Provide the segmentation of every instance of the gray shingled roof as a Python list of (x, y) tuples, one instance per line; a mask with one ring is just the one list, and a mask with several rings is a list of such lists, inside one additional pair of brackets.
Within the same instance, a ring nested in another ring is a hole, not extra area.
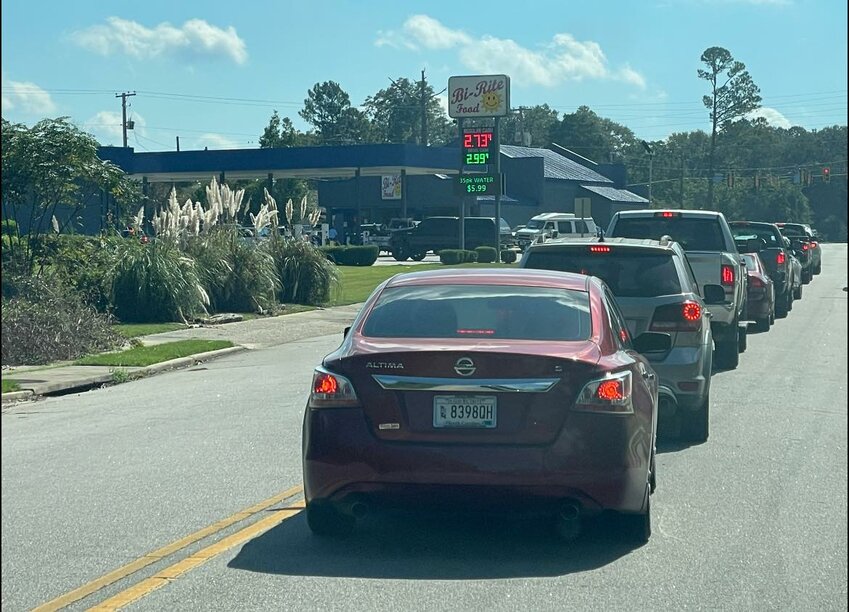
[(614, 188), (610, 187), (581, 185), (583, 188), (612, 201), (621, 202), (646, 203), (650, 202), (646, 199), (627, 190)]
[(542, 157), (544, 161), (544, 178), (550, 178), (567, 180), (586, 181), (600, 183), (613, 183), (610, 179), (584, 166), (548, 149), (525, 147), (501, 144), (499, 152), (510, 158), (521, 158)]

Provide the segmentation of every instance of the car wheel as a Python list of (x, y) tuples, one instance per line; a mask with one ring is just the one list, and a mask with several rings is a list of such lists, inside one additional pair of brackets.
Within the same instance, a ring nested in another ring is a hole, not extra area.
[(735, 369), (739, 363), (739, 329), (736, 322), (731, 325), (734, 331), (715, 341), (716, 345), (715, 363), (721, 369)]
[(789, 306), (787, 297), (790, 292), (789, 290), (780, 296), (781, 299), (776, 303), (775, 308), (775, 316), (778, 318), (784, 318), (788, 316)]
[(709, 420), (710, 396), (708, 392), (702, 404), (696, 411), (689, 412), (683, 412), (682, 435), (686, 440), (696, 442), (705, 442), (709, 436)]
[(624, 514), (620, 516), (627, 539), (639, 544), (644, 544), (649, 541), (651, 534), (651, 517), (650, 496), (646, 494), (646, 499), (645, 512), (637, 514)]
[(402, 246), (392, 248), (392, 254), (393, 258), (397, 261), (405, 261), (409, 256), (406, 249)]
[(795, 297), (794, 297), (797, 290), (793, 289), (792, 291), (788, 293), (787, 302), (787, 312), (792, 311), (793, 307), (793, 304)]
[(656, 469), (656, 451), (653, 447), (652, 454), (650, 464), (650, 472), (649, 481), (650, 493), (653, 494), (656, 490), (657, 486)]
[(411, 255), (411, 259), (414, 261), (421, 261), (425, 258), (426, 254), (426, 252), (421, 252), (423, 253), (418, 253)]
[(755, 327), (756, 331), (763, 332), (768, 331), (770, 327), (772, 318), (770, 314), (769, 316), (755, 319)]
[(796, 300), (802, 299), (802, 293), (803, 289), (801, 284), (794, 291), (794, 299), (798, 299)]
[(330, 504), (324, 502), (312, 501), (307, 505), (306, 510), (307, 522), (310, 529), (316, 536), (335, 538), (344, 538), (352, 533), (355, 523), (355, 518), (349, 515), (343, 514)]
[(814, 268), (813, 273), (815, 275), (819, 275), (821, 272), (821, 263)]
[(748, 323), (738, 327), (738, 352), (743, 353), (747, 348), (747, 337)]
[(809, 268), (808, 270), (802, 272), (802, 284), (808, 284), (811, 282), (812, 278), (812, 269)]

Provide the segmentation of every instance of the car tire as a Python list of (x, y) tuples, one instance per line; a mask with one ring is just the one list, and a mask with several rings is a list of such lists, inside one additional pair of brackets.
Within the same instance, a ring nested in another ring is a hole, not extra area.
[(710, 396), (709, 391), (702, 404), (697, 410), (684, 412), (682, 414), (682, 437), (688, 441), (695, 442), (703, 442), (707, 441), (709, 434)]
[(328, 503), (317, 501), (313, 501), (307, 504), (306, 510), (307, 522), (309, 527), (313, 534), (321, 537), (336, 538), (343, 538), (349, 536), (353, 531), (355, 524), (355, 517), (344, 514)]
[(814, 268), (813, 273), (815, 275), (819, 275), (821, 272), (821, 263)]
[(714, 363), (721, 369), (726, 370), (735, 369), (739, 363), (739, 327), (735, 321), (731, 326), (735, 332), (715, 340), (716, 346)]
[(426, 254), (426, 252), (421, 252), (423, 253), (419, 253), (413, 254), (410, 258), (414, 261), (421, 261), (425, 258)]
[(391, 252), (393, 257), (396, 261), (405, 261), (409, 256), (407, 249), (403, 245), (398, 247), (394, 247)]
[(808, 284), (811, 282), (813, 274), (811, 268), (807, 269), (809, 270), (803, 271), (802, 276), (802, 284)]
[(747, 347), (747, 340), (748, 322), (738, 327), (738, 353), (742, 353), (746, 351)]
[(787, 312), (792, 311), (795, 298), (796, 289), (794, 289), (788, 294), (787, 303)]
[(646, 494), (645, 512), (636, 514), (623, 514), (620, 516), (621, 522), (625, 536), (628, 540), (638, 544), (644, 544), (648, 542), (651, 536), (651, 514), (650, 495)]
[(775, 317), (780, 318), (784, 318), (788, 316), (789, 306), (787, 297), (791, 290), (789, 290), (781, 295), (775, 306)]
[(649, 488), (651, 495), (655, 492), (657, 487), (656, 466), (656, 451), (653, 447), (650, 465)]
[(803, 286), (799, 285), (794, 291), (794, 299), (798, 300), (802, 299)]
[(755, 330), (759, 332), (765, 332), (769, 330), (771, 325), (772, 316), (768, 315), (767, 317), (759, 318), (755, 319)]

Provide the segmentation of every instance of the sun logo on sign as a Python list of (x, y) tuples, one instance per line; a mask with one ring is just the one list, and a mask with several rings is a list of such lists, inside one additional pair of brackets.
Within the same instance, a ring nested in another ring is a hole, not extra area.
[(501, 104), (501, 99), (500, 95), (494, 92), (489, 92), (482, 95), (482, 103), (485, 111), (490, 112), (496, 112), (499, 108)]

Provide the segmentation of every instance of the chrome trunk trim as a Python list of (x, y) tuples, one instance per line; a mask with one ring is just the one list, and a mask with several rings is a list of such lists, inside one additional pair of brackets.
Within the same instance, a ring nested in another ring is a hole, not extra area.
[(546, 392), (559, 382), (560, 378), (532, 379), (468, 379), (446, 378), (417, 377), (385, 375), (373, 375), (374, 380), (385, 390), (398, 391), (440, 391), (463, 392), (486, 392), (539, 393)]

